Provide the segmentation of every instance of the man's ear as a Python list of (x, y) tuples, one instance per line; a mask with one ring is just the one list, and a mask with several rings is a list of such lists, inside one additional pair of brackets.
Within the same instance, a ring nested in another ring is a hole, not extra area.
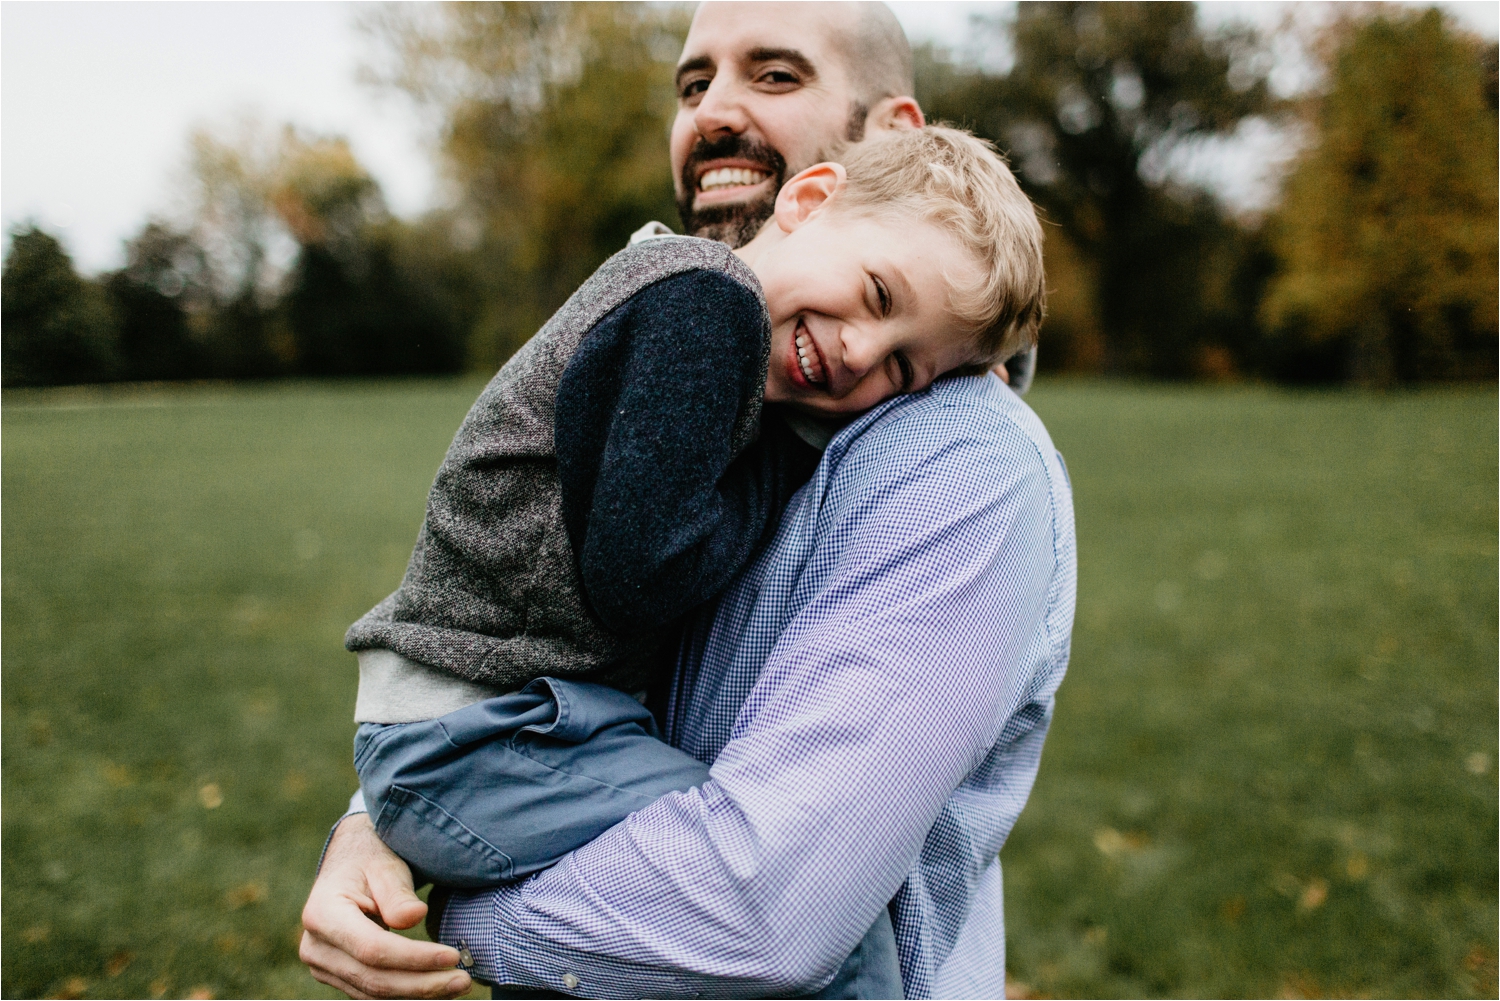
[(822, 162), (803, 170), (783, 184), (777, 196), (775, 208), (775, 217), (779, 227), (786, 232), (791, 232), (813, 217), (844, 190), (847, 177), (844, 165), (834, 162)]
[(888, 130), (900, 128), (922, 128), (925, 124), (925, 116), (915, 98), (908, 96), (899, 96), (884, 99), (876, 104), (867, 118), (867, 128), (875, 130)]

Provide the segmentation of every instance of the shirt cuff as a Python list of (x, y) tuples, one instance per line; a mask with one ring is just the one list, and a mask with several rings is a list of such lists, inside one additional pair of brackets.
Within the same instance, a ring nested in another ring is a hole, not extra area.
[(315, 874), (320, 871), (329, 846), (338, 827), (349, 816), (360, 813), (368, 813), (362, 793), (362, 789), (357, 789), (351, 797), (348, 807), (345, 812), (331, 828), (320, 854)]
[(677, 968), (651, 966), (587, 953), (539, 936), (524, 928), (517, 919), (522, 907), (523, 883), (497, 889), (453, 894), (443, 912), (439, 936), (441, 942), (459, 949), (464, 967), (474, 979), (487, 984), (540, 988), (587, 998), (764, 998), (768, 996), (765, 983), (709, 976)]

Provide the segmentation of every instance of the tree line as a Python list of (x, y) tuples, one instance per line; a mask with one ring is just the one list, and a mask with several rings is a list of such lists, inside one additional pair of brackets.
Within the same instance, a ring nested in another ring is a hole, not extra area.
[[(1051, 310), (1040, 340), (1042, 369), (1178, 378), (1251, 378), (1378, 385), (1497, 376), (1496, 48), (1460, 30), (1438, 10), (1354, 8), (1313, 41), (1323, 83), (1293, 101), (1273, 95), (1265, 40), (1248, 29), (1206, 30), (1191, 3), (1021, 4), (1007, 30), (1015, 59), (1004, 72), (987, 71), (928, 46), (917, 51), (917, 96), (930, 117), (965, 125), (1003, 149), (1045, 218)], [(57, 238), (32, 225), (13, 231), (0, 282), (0, 375), (7, 386), (118, 380), (394, 375), (495, 369), (644, 220), (676, 221), (666, 149), (673, 63), (686, 26), (684, 9), (654, 4), (388, 5), (365, 17), (382, 55), (367, 71), (373, 82), (411, 95), (440, 126), (439, 154), (454, 196), (449, 207), (410, 222), (391, 215), (374, 180), (340, 138), (253, 126), (191, 136), (193, 208), (188, 222), (149, 221), (127, 245), (124, 268), (92, 279), (79, 276)], [(1284, 179), (1279, 205), (1259, 219), (1240, 218), (1171, 165), (1191, 144), (1229, 136), (1255, 117), (1302, 129), (1303, 148)]]

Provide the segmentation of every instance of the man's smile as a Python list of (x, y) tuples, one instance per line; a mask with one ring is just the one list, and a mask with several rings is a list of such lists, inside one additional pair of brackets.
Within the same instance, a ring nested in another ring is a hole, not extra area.
[(743, 160), (729, 162), (718, 160), (702, 164), (698, 168), (694, 203), (696, 207), (740, 201), (757, 194), (772, 177), (772, 173), (763, 167)]

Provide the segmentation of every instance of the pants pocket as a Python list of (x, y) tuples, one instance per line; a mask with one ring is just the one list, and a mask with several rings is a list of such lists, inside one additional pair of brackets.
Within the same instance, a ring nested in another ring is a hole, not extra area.
[(513, 880), (513, 862), (510, 856), (496, 848), (435, 802), (406, 787), (393, 785), (376, 820), (377, 833), (388, 846), (430, 881), (449, 886), (471, 888), (490, 887)]
[(379, 724), (363, 723), (358, 726), (354, 740), (354, 765), (357, 771), (361, 770), (365, 762), (373, 752), (393, 736), (410, 726), (410, 724)]

